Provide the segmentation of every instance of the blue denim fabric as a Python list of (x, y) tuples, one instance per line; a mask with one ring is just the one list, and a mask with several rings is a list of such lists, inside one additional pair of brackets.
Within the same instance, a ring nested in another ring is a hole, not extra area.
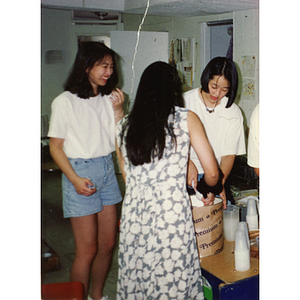
[(89, 178), (94, 184), (97, 190), (94, 194), (88, 197), (80, 195), (77, 193), (74, 187), (64, 174), (62, 176), (63, 202), (63, 210), (65, 218), (83, 216), (97, 213), (103, 210), (103, 206), (116, 204), (122, 201), (122, 197), (119, 188), (115, 173), (114, 165), (113, 163), (112, 156), (111, 154), (107, 156), (89, 159), (69, 159), (71, 165), (78, 176)]

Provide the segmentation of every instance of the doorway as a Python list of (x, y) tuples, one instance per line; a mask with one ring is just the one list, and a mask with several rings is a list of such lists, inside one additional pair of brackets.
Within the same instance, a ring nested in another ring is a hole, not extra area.
[(230, 55), (232, 59), (233, 57), (233, 19), (228, 20), (216, 21), (201, 23), (201, 49), (200, 53), (201, 57), (201, 73), (209, 61), (213, 58), (219, 56), (226, 56)]

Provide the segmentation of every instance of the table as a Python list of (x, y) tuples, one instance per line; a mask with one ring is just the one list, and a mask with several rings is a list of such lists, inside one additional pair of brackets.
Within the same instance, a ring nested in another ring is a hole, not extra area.
[(251, 251), (250, 258), (250, 270), (243, 272), (239, 272), (235, 270), (234, 249), (235, 243), (224, 240), (224, 246), (223, 251), (215, 255), (205, 257), (200, 260), (203, 275), (212, 287), (212, 295), (206, 292), (205, 295), (208, 300), (255, 300), (259, 299), (259, 253), (256, 251)]

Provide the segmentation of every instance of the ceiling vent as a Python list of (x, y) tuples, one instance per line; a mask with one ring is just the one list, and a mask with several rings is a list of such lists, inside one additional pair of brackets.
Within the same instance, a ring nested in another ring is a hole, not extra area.
[(78, 25), (115, 25), (120, 22), (120, 14), (116, 13), (107, 12), (95, 11), (89, 11), (73, 10), (72, 18), (73, 22), (73, 24)]

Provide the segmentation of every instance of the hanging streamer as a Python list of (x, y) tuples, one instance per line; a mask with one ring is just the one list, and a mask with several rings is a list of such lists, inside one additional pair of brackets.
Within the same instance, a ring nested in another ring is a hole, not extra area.
[(140, 34), (141, 29), (146, 17), (150, 4), (150, 0), (148, 0), (144, 15), (140, 24), (138, 28), (137, 37), (137, 41), (135, 46), (135, 50), (132, 63), (132, 79), (131, 88), (130, 92), (129, 99), (131, 99), (131, 97), (133, 90), (133, 85), (135, 77), (135, 73), (134, 66), (136, 56), (139, 42)]

